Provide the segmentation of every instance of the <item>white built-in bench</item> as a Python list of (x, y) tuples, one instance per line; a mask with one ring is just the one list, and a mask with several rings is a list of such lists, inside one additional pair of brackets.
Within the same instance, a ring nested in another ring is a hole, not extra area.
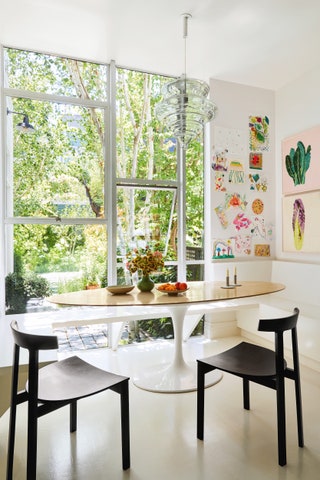
[[(300, 311), (298, 326), (298, 338), (300, 357), (300, 362), (320, 372), (320, 265), (308, 264), (284, 261), (272, 261), (271, 281), (282, 283), (286, 286), (285, 290), (272, 294), (259, 297), (259, 308), (258, 312), (250, 311), (245, 312), (240, 310), (237, 313), (237, 324), (241, 331), (242, 335), (249, 337), (255, 340), (259, 338), (267, 342), (273, 338), (268, 334), (257, 332), (256, 313), (258, 314), (258, 318), (273, 318), (281, 316), (285, 316), (293, 312), (294, 307), (298, 307)], [(285, 338), (285, 344), (290, 345), (289, 338)]]

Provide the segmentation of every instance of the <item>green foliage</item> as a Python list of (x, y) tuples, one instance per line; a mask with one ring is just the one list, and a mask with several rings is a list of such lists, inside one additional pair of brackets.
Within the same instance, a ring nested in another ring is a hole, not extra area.
[[(27, 91), (61, 95), (61, 103), (17, 97), (8, 98), (13, 110), (26, 113), (36, 130), (35, 135), (22, 135), (13, 128), (16, 117), (8, 116), (9, 131), (13, 134), (13, 216), (25, 218), (29, 217), (27, 222), (14, 225), (14, 240), (15, 258), (23, 259), (23, 267), (15, 268), (15, 272), (22, 270), (40, 273), (62, 271), (83, 273), (82, 283), (94, 274), (106, 285), (107, 243), (106, 227), (99, 225), (80, 225), (82, 219), (103, 218), (105, 208), (105, 175), (111, 174), (105, 166), (105, 109), (84, 106), (63, 102), (63, 96), (107, 102), (107, 66), (5, 48), (8, 87)], [(177, 169), (177, 144), (154, 116), (154, 106), (161, 98), (161, 88), (170, 78), (119, 68), (117, 72), (117, 122), (116, 137), (117, 178), (175, 180)], [(129, 247), (136, 230), (142, 229), (148, 234), (147, 240), (160, 242), (164, 251), (169, 238), (169, 246), (165, 260), (177, 260), (177, 212), (172, 207), (174, 199), (173, 192), (164, 189), (134, 188), (118, 187), (117, 210), (119, 244), (121, 239), (125, 248)], [(203, 143), (199, 139), (190, 144), (186, 157), (187, 187), (186, 191), (187, 245), (203, 247)], [(57, 219), (57, 224), (31, 224), (30, 218), (41, 219)], [(175, 280), (176, 266), (163, 272), (166, 281)], [(79, 225), (66, 225), (68, 218), (80, 220)], [(78, 281), (74, 280), (64, 288), (73, 288)]]
[(292, 148), (290, 150), (290, 154), (285, 157), (286, 168), (289, 175), (293, 180), (295, 185), (305, 184), (305, 175), (307, 170), (309, 169), (311, 157), (311, 146), (309, 145), (306, 150), (302, 141), (298, 141), (296, 149)]
[(29, 273), (24, 275), (25, 274), (15, 272), (7, 275), (5, 279), (5, 300), (7, 309), (6, 314), (24, 313), (26, 310), (27, 301), (31, 298), (43, 298), (46, 296), (50, 295), (51, 291), (49, 283), (46, 279), (38, 275)]

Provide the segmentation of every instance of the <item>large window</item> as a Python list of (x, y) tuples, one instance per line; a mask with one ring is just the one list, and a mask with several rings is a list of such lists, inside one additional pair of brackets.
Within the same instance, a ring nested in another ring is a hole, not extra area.
[[(126, 270), (126, 253), (137, 246), (158, 244), (164, 255), (166, 267), (161, 279), (174, 280), (186, 276), (190, 280), (203, 279), (203, 148), (202, 137), (193, 142), (184, 156), (176, 142), (155, 118), (154, 107), (161, 97), (162, 86), (169, 81), (168, 77), (121, 68), (114, 65), (102, 65), (33, 52), (3, 48), (3, 116), (5, 120), (5, 154), (2, 185), (5, 201), (3, 216), (5, 228), (3, 234), (5, 274), (38, 274), (47, 279), (55, 291), (77, 290), (97, 281), (101, 285), (131, 281)], [(15, 128), (27, 117), (35, 132), (29, 134)], [(178, 241), (179, 234), (183, 236), (183, 241)]]

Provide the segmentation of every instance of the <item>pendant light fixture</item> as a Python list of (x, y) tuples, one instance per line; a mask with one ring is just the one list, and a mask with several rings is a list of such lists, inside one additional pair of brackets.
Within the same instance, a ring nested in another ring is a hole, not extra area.
[(14, 114), (21, 115), (23, 116), (23, 120), (16, 125), (16, 129), (23, 133), (34, 133), (35, 131), (34, 127), (29, 123), (29, 116), (21, 112), (18, 112), (12, 111), (7, 108), (7, 115), (10, 114)]
[(185, 44), (184, 73), (177, 79), (165, 85), (163, 89), (163, 101), (157, 104), (155, 108), (155, 113), (159, 120), (163, 122), (172, 133), (175, 138), (177, 138), (182, 148), (186, 149), (190, 141), (198, 136), (199, 133), (203, 130), (204, 124), (210, 121), (214, 118), (216, 110), (215, 104), (206, 98), (209, 92), (209, 86), (206, 82), (195, 79), (187, 78), (186, 71), (186, 64), (187, 50), (186, 46), (188, 33), (188, 21), (191, 15), (187, 13), (182, 15), (183, 19), (183, 36)]

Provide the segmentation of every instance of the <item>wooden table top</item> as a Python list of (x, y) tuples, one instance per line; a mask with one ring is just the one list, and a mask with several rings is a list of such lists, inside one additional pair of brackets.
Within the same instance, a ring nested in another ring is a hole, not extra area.
[(241, 285), (233, 288), (225, 288), (225, 282), (200, 282), (188, 282), (189, 289), (186, 292), (173, 296), (160, 292), (155, 288), (150, 292), (141, 292), (135, 287), (130, 293), (119, 295), (114, 295), (110, 293), (104, 288), (66, 293), (53, 295), (46, 299), (52, 303), (63, 305), (84, 306), (135, 306), (148, 305), (153, 306), (160, 305), (168, 305), (191, 304), (205, 302), (211, 302), (243, 298), (274, 293), (285, 289), (284, 284), (261, 281), (247, 281), (241, 282)]

